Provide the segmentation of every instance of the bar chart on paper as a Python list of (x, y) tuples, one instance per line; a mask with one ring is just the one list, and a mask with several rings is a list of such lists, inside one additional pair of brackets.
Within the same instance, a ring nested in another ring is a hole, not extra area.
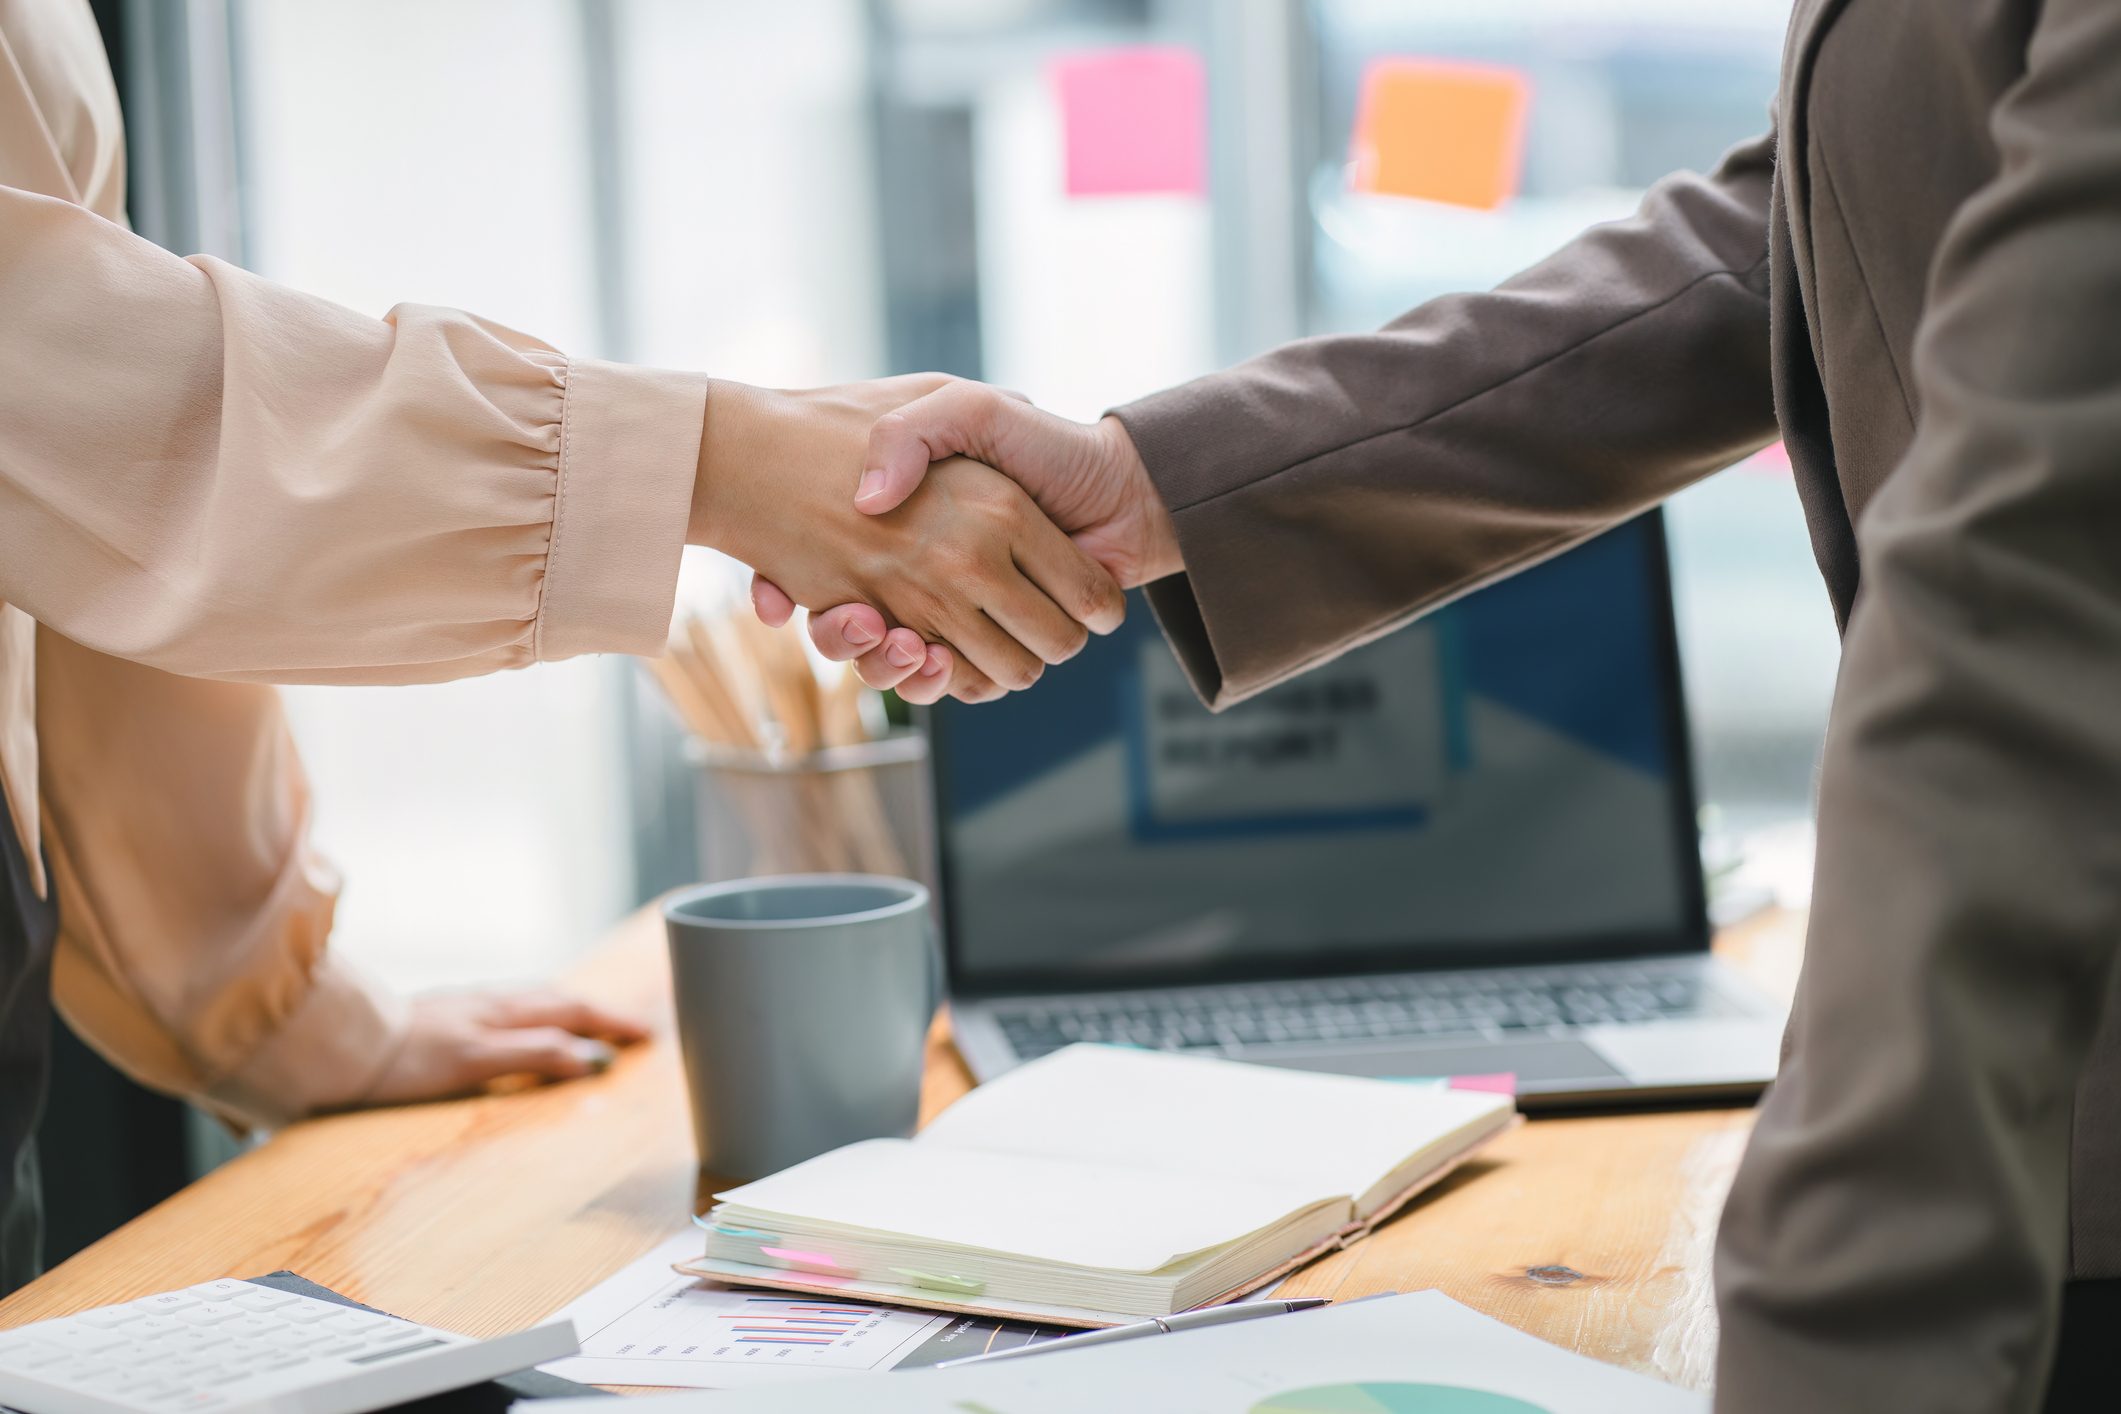
[(671, 1262), (698, 1255), (699, 1235), (688, 1230), (663, 1244), (565, 1308), (580, 1334), (581, 1354), (542, 1367), (550, 1372), (581, 1383), (723, 1389), (926, 1365), (1063, 1334), (1048, 1328), (821, 1298), (728, 1288), (676, 1273)]
[(636, 1319), (583, 1340), (583, 1357), (813, 1368), (839, 1373), (896, 1365), (895, 1357), (939, 1323), (935, 1315), (862, 1305), (839, 1305), (812, 1298), (771, 1296), (724, 1289), (678, 1276), (663, 1297), (636, 1312)]

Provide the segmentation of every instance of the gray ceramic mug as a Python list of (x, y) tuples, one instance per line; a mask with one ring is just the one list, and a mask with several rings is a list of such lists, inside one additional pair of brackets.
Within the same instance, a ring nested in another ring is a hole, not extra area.
[(763, 877), (694, 887), (671, 896), (663, 903), (675, 988), (676, 1012), (701, 1168), (715, 1175), (741, 1179), (760, 1177), (848, 1143), (871, 1138), (910, 1136), (917, 1122), (926, 1032), (940, 998), (941, 969), (926, 887), (908, 880), (855, 873)]

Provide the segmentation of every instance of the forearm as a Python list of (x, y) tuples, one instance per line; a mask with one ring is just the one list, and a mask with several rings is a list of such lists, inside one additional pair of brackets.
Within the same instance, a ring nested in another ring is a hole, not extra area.
[(1213, 703), (1235, 701), (1494, 578), (1592, 535), (1774, 439), (1765, 294), (1766, 204), (1773, 143), (1767, 138), (1733, 154), (1715, 176), (1663, 183), (1633, 219), (1596, 229), (1493, 292), (1434, 300), (1377, 333), (1304, 340), (1232, 369), (1116, 410), (1170, 511), (1188, 574), (1150, 592), (1198, 687)]
[(666, 625), (698, 453), (705, 379), (570, 358), (533, 339), (454, 311), (406, 306), (377, 321), (207, 259), (184, 261), (71, 204), (0, 187), (0, 347), (10, 374), (0, 390), (0, 598), (97, 650), (189, 675), (291, 681), (431, 681), (590, 651), (653, 651)]
[(403, 1034), (403, 1012), (395, 997), (339, 963), (327, 950), (338, 890), (337, 874), (310, 848), (308, 789), (275, 692), (266, 686), (182, 677), (102, 655), (42, 628), (37, 633), (36, 688), (49, 852), (62, 925), (54, 970), (54, 998), (78, 1033), (127, 1073), (151, 1086), (192, 1097), (238, 1125), (272, 1125), (360, 1098), (392, 1056)]

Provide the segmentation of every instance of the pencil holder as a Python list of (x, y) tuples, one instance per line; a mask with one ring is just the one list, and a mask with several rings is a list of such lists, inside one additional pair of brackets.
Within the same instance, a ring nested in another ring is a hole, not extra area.
[(863, 743), (823, 749), (798, 758), (783, 759), (694, 740), (688, 749), (695, 766), (695, 793), (703, 882), (795, 873), (865, 873), (912, 879), (934, 888), (934, 826), (925, 737), (914, 730)]

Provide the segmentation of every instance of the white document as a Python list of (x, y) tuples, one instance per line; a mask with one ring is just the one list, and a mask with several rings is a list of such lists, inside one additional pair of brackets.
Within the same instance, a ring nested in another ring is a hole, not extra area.
[[(1597, 1414), (1708, 1414), (1709, 1398), (1569, 1352), (1477, 1313), (1435, 1291), (1342, 1304), (1314, 1311), (987, 1364), (712, 1396), (676, 1395), (640, 1407), (643, 1414), (958, 1414), (969, 1409), (1005, 1410), (1009, 1414), (1076, 1414), (1095, 1409), (1155, 1410), (1159, 1414)], [(601, 1414), (605, 1406), (587, 1401), (544, 1400), (513, 1406), (521, 1414)]]
[(672, 1264), (698, 1255), (703, 1235), (689, 1226), (555, 1314), (574, 1320), (582, 1353), (540, 1367), (553, 1375), (587, 1384), (619, 1384), (701, 1389), (734, 1389), (925, 1365), (1068, 1334), (1068, 1330), (845, 1301), (730, 1288), (674, 1272)]

